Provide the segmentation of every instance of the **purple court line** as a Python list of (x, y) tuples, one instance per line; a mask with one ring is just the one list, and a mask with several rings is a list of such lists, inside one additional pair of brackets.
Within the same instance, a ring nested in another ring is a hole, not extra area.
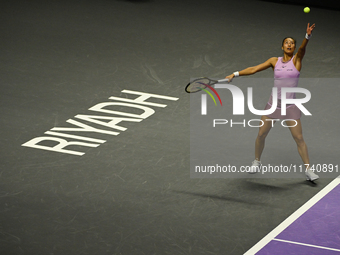
[[(309, 247), (322, 249), (327, 250), (339, 252), (337, 253), (340, 254), (340, 249), (331, 248), (322, 246), (315, 245), (303, 243), (291, 241), (285, 240), (275, 238), (272, 240), (282, 242), (284, 243), (295, 244), (303, 246), (305, 246)], [(311, 253), (306, 253), (309, 254)]]
[(321, 248), (328, 249), (340, 252), (340, 202), (339, 204), (340, 196), (340, 185), (337, 185), (326, 195), (292, 224), (283, 231), (274, 239), (283, 240), (287, 242), (294, 242)]
[[(267, 245), (270, 247), (280, 247), (280, 249), (274, 249), (277, 251), (282, 250), (282, 252), (289, 246), (290, 250), (294, 246), (294, 251), (297, 249), (302, 249), (307, 248), (310, 250), (306, 253), (295, 253), (298, 254), (320, 254), (321, 250), (323, 254), (340, 254), (340, 250), (333, 248), (323, 246), (319, 245), (306, 244), (306, 242), (297, 242), (293, 243), (294, 241), (283, 242), (278, 238), (276, 241), (275, 238), (279, 235), (294, 222), (302, 215), (307, 212), (310, 208), (323, 198), (335, 188), (340, 184), (340, 176), (335, 179), (302, 206), (262, 239), (243, 255), (253, 255), (258, 253), (262, 249), (264, 251), (258, 254), (272, 254), (266, 252), (263, 248)], [(317, 249), (316, 253), (309, 251), (312, 249)], [(277, 255), (282, 254), (280, 253), (276, 253)], [(288, 254), (290, 253), (281, 253), (283, 254)], [(287, 247), (284, 250), (283, 247)], [(328, 249), (321, 249), (326, 248)], [(300, 245), (297, 244), (300, 243)]]
[(291, 254), (300, 255), (339, 255), (340, 253), (340, 252), (332, 249), (325, 249), (325, 247), (321, 247), (311, 246), (299, 243), (286, 242), (276, 241), (275, 239), (266, 244), (260, 251), (255, 254), (258, 255), (293, 255)]

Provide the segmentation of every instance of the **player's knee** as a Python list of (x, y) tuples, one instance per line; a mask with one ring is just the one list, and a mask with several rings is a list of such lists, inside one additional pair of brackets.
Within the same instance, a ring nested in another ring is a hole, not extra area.
[(295, 140), (297, 144), (303, 144), (304, 142), (303, 136), (301, 135), (296, 135), (294, 136), (294, 140)]
[(260, 140), (264, 140), (268, 134), (268, 132), (265, 132), (260, 130), (258, 134), (258, 137)]

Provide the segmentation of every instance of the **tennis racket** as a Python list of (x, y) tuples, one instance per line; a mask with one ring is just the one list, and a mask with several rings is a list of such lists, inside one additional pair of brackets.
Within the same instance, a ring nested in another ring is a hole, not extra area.
[(214, 80), (204, 77), (193, 80), (186, 85), (185, 90), (188, 93), (193, 93), (204, 90), (204, 89), (208, 87), (210, 89), (215, 92), (214, 88), (211, 86), (217, 83), (227, 82), (230, 80), (228, 79)]

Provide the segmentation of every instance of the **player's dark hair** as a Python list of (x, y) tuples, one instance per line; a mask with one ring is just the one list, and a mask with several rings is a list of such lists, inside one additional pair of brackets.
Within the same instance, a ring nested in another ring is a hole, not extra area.
[(282, 47), (284, 45), (284, 41), (289, 38), (293, 39), (295, 46), (296, 44), (296, 39), (295, 39), (292, 37), (285, 37), (282, 42)]

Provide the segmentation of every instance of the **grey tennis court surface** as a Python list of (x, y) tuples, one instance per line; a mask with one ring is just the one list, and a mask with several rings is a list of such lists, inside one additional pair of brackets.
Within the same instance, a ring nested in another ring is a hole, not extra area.
[[(287, 244), (299, 251), (301, 244), (318, 246), (329, 249), (316, 248), (316, 254), (339, 254), (339, 239), (327, 243), (327, 224), (310, 217), (317, 209), (316, 217), (323, 217), (323, 207), (340, 203), (337, 188), (324, 190), (335, 179), (323, 174), (315, 184), (306, 181), (303, 175), (299, 178), (258, 178), (254, 175), (244, 178), (190, 178), (190, 95), (183, 90), (190, 79), (203, 76), (222, 78), (231, 73), (260, 63), (274, 56), (281, 56), (281, 41), (286, 36), (295, 37), (299, 46), (303, 39), (308, 21), (317, 25), (310, 40), (304, 60), (301, 78), (314, 79), (339, 79), (339, 12), (330, 8), (311, 7), (310, 14), (303, 14), (303, 6), (270, 1), (190, 1), (151, 0), (147, 1), (72, 0), (22, 1), (1, 1), (0, 8), (1, 38), (0, 42), (1, 84), (0, 88), (1, 122), (0, 217), (0, 254), (91, 254), (244, 254), (320, 192), (325, 196), (312, 207), (308, 217), (301, 216), (305, 232), (311, 227), (310, 239), (289, 238), (299, 220), (286, 224), (287, 230), (278, 236), (272, 236), (260, 254), (276, 254), (275, 247)], [(321, 103), (309, 105), (317, 117), (302, 118), (305, 139), (312, 163), (338, 165), (339, 84), (332, 85), (313, 87), (313, 97), (321, 99)], [(289, 131), (281, 127), (275, 127), (268, 136), (263, 158), (264, 162), (302, 163)], [(213, 148), (222, 157), (226, 155), (245, 165), (251, 164), (257, 129), (248, 129), (244, 133), (237, 131), (238, 137), (226, 130), (225, 147)], [(253, 78), (273, 78), (272, 69), (257, 74)], [(325, 214), (332, 220), (331, 211), (325, 210)], [(318, 241), (320, 231), (325, 239)]]

